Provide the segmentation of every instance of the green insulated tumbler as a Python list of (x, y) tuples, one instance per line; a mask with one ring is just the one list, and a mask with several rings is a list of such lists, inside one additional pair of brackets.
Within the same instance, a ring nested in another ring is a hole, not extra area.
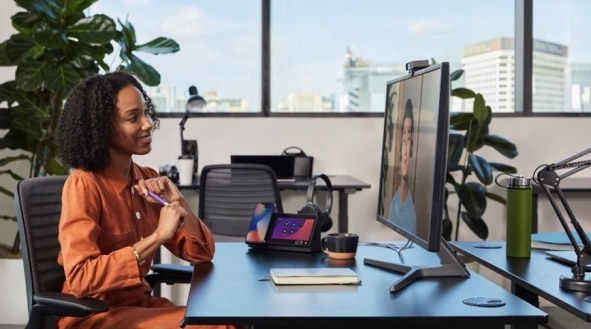
[(507, 200), (506, 208), (507, 212), (506, 253), (507, 257), (529, 258), (531, 254), (532, 210), (532, 189), (530, 179), (522, 176), (511, 176), (508, 181)]

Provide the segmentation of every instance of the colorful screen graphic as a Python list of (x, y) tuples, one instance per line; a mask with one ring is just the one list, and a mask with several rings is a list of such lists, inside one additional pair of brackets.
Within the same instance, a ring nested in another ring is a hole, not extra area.
[(304, 244), (309, 242), (314, 227), (315, 219), (313, 218), (297, 218), (293, 217), (277, 216), (273, 229), (271, 238), (278, 240), (300, 241)]
[(269, 224), (274, 210), (274, 203), (258, 203), (255, 207), (251, 220), (248, 232), (246, 238), (246, 242), (253, 243), (264, 243)]

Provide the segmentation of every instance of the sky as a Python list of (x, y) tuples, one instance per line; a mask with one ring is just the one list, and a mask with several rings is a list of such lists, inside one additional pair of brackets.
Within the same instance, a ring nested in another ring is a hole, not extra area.
[[(372, 0), (282, 0), (271, 2), (271, 73), (272, 98), (274, 104), (286, 97), (289, 92), (320, 91), (324, 96), (341, 92), (346, 51), (350, 48), (354, 56), (378, 64), (403, 64), (411, 60), (432, 58), (439, 62), (460, 63), (464, 46), (499, 37), (512, 37), (514, 33), (514, 0), (481, 1), (475, 0), (400, 0), (394, 1)], [(174, 83), (180, 92), (185, 92), (190, 85), (197, 85), (200, 91), (217, 91), (219, 97), (247, 97), (251, 107), (259, 108), (261, 71), (261, 9), (259, 0), (99, 0), (93, 10), (123, 19), (128, 18), (135, 27), (139, 43), (146, 42), (157, 36), (174, 38), (181, 46), (179, 53), (156, 56), (139, 54), (161, 73), (163, 81)], [(591, 12), (591, 1), (579, 0), (535, 0), (534, 5), (534, 38), (568, 45), (570, 60), (578, 62), (591, 62), (591, 44), (588, 39), (591, 23), (585, 13)]]

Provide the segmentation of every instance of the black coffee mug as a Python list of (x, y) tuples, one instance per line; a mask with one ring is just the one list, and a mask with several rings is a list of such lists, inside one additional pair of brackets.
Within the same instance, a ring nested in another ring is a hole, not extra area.
[(359, 240), (359, 236), (354, 233), (331, 233), (322, 238), (321, 243), (322, 250), (331, 258), (338, 259), (350, 259), (355, 257), (358, 245)]

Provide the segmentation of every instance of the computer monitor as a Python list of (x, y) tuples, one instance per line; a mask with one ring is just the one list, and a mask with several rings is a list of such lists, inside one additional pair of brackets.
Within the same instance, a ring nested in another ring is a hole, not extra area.
[(470, 276), (468, 272), (441, 236), (441, 227), (444, 203), (448, 141), (450, 84), (448, 62), (419, 68), (410, 64), (409, 74), (388, 82), (381, 153), (380, 175), (377, 216), (379, 222), (427, 250), (438, 254), (441, 260), (442, 266), (430, 268), (420, 268), (368, 259), (363, 260), (367, 264), (381, 267), (406, 274), (391, 287), (391, 291), (400, 290), (415, 279), (430, 276)]
[(294, 173), (295, 158), (291, 156), (273, 155), (232, 155), (230, 160), (232, 164), (237, 163), (246, 163), (263, 164), (269, 166), (275, 173), (277, 179), (291, 181), (295, 180)]

